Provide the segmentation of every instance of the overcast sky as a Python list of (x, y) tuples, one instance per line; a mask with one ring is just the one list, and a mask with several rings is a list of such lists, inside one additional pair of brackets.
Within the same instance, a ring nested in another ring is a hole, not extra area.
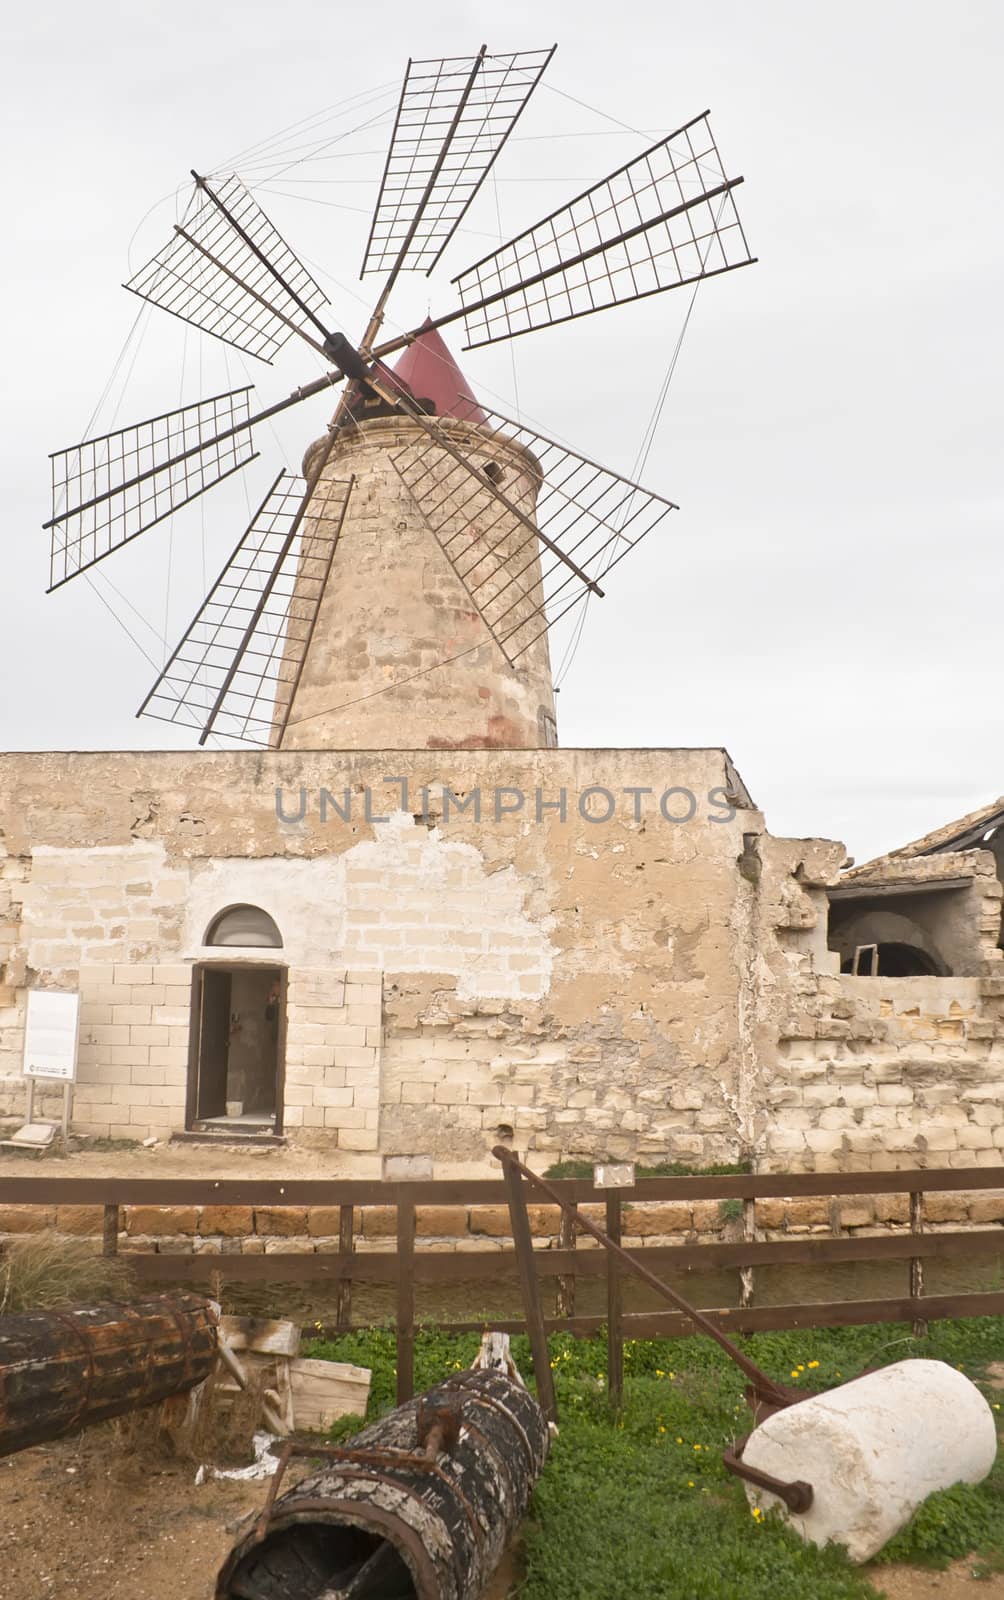
[[(737, 198), (757, 264), (701, 287), (642, 480), (682, 508), (610, 578), (560, 687), (559, 728), (562, 745), (727, 746), (774, 833), (841, 837), (861, 861), (1004, 791), (998, 689), (1004, 496), (1001, 474), (1004, 8), (998, 1), (844, 0), (839, 6), (789, 0), (691, 5), (554, 0), (498, 5), (158, 0), (144, 6), (92, 2), (9, 8), (4, 26), (6, 513), (0, 742), (7, 749), (184, 747), (193, 740), (133, 713), (228, 551), (283, 460), (294, 467), (331, 407), (300, 407), (260, 436), (248, 486), (224, 485), (104, 564), (92, 587), (81, 578), (47, 598), (48, 452), (83, 438), (124, 344), (127, 352), (93, 424), (100, 432), (250, 380), (233, 356), (154, 309), (147, 312), (119, 284), (167, 240), (189, 169), (232, 171), (231, 157), (330, 107), (327, 115), (269, 148), (298, 163), (281, 174), (252, 155), (245, 176), (331, 296), (333, 324), (358, 339), (379, 282), (357, 276), (406, 58), (559, 46), (548, 76), (433, 281), (411, 277), (392, 305), (392, 325), (454, 306), (453, 274), (708, 106), (727, 169), (746, 178)], [(687, 289), (464, 356), (459, 331), (447, 334), (476, 392), (630, 476), (687, 309)], [(316, 375), (314, 358), (295, 342), (272, 368), (250, 362), (262, 405)]]

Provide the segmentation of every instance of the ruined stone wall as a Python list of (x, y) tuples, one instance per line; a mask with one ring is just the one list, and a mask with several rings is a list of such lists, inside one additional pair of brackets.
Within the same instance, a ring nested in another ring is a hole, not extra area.
[[(1004, 988), (997, 936), (1001, 891), (990, 855), (977, 851), (890, 865), (887, 877), (921, 882), (951, 873), (973, 877), (970, 890), (942, 897), (943, 939), (963, 961), (967, 976), (887, 978), (840, 975), (837, 952), (808, 954), (805, 933), (781, 927), (763, 943), (764, 969), (778, 996), (771, 1017), (772, 1039), (759, 1085), (760, 1114), (756, 1142), (760, 1160), (774, 1170), (864, 1171), (891, 1167), (997, 1165), (1004, 1157)], [(789, 897), (800, 875), (807, 914), (825, 926), (825, 872), (790, 875), (793, 841), (769, 841), (765, 895)]]
[(869, 978), (838, 976), (822, 979), (815, 994), (782, 1021), (775, 1067), (765, 1088), (765, 1108), (770, 1116), (763, 1143), (771, 1166), (790, 1170), (855, 1171), (893, 1167), (998, 1165), (1004, 1158), (1004, 986), (1002, 978)]

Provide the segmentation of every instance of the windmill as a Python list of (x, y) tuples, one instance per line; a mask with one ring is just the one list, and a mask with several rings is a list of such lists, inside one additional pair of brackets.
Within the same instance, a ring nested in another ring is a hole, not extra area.
[[(604, 576), (676, 507), (668, 501), (511, 418), (480, 406), (457, 372), (452, 405), (438, 406), (413, 359), (419, 349), (449, 367), (439, 330), (461, 322), (469, 349), (516, 338), (752, 263), (729, 179), (704, 112), (453, 278), (460, 305), (396, 337), (380, 338), (391, 293), (402, 272), (433, 272), (526, 107), (555, 50), (490, 55), (484, 45), (474, 57), (408, 62), (360, 275), (384, 277), (372, 313), (357, 344), (329, 325), (325, 295), (236, 173), (194, 177), (193, 199), (168, 243), (125, 285), (134, 293), (228, 345), (268, 363), (291, 338), (303, 342), (328, 363), (323, 375), (256, 411), (250, 386), (221, 393), (54, 453), (50, 593), (255, 460), (255, 426), (331, 388), (343, 386), (328, 432), (308, 453), (302, 476), (281, 469), (138, 713), (193, 728), (203, 745), (212, 734), (274, 749), (296, 741), (290, 726), (312, 718), (305, 668), (324, 631), (318, 629), (342, 536), (360, 490), (351, 447), (379, 423), (385, 462), (454, 587), (472, 628), (450, 660), (487, 647), (509, 681), (549, 677), (547, 631), (589, 596), (602, 597)], [(412, 676), (428, 675), (436, 661), (420, 664)], [(387, 361), (405, 351), (396, 370)]]

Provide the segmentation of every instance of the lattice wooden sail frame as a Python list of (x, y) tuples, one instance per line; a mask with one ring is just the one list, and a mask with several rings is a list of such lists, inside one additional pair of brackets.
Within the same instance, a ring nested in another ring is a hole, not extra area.
[(728, 179), (705, 112), (588, 190), (455, 278), (462, 302), (468, 348), (508, 339), (753, 263), (732, 193), (743, 178)]
[(43, 525), (52, 531), (50, 558), (50, 591), (82, 572), (256, 458), (251, 435), (250, 386), (212, 397), (51, 454), (53, 516)]
[[(415, 417), (426, 433), (425, 446), (401, 448), (392, 458), (393, 465), (490, 634), (512, 666), (536, 640), (590, 593), (602, 596), (601, 580), (677, 507), (672, 503), (521, 423), (479, 407), (488, 420), (474, 440), (436, 419)], [(492, 459), (493, 442), (519, 446), (526, 453), (524, 473), (536, 490), (536, 510), (531, 516), (510, 458)]]
[(489, 56), (484, 46), (477, 56), (427, 60), (409, 60), (360, 276), (395, 268), (432, 272), (516, 124), (553, 55), (555, 48)]
[[(476, 56), (408, 63), (362, 268), (387, 274), (359, 346), (322, 322), (323, 292), (237, 176), (196, 179), (195, 203), (168, 243), (125, 287), (201, 330), (269, 362), (293, 334), (326, 358), (328, 372), (252, 416), (247, 389), (231, 391), (54, 454), (51, 583), (56, 588), (254, 459), (253, 425), (348, 378), (413, 420), (425, 435), (425, 446), (396, 456), (394, 466), (510, 665), (589, 593), (602, 594), (600, 580), (675, 506), (517, 422), (491, 412), (481, 434), (522, 448), (540, 479), (535, 523), (525, 485), (511, 499), (505, 475), (486, 474), (481, 445), (456, 437), (466, 431), (425, 414), (382, 363), (427, 331), (463, 319), (469, 346), (497, 342), (752, 263), (733, 195), (742, 178), (727, 178), (705, 112), (457, 277), (461, 306), (415, 329), (378, 343), (390, 292), (401, 270), (432, 270), (486, 178), (554, 53), (553, 49), (491, 56), (484, 45)], [(278, 745), (287, 721), (348, 503), (349, 487), (326, 484), (325, 515), (306, 517), (308, 486), (280, 474), (140, 712), (242, 742)], [(330, 439), (343, 415), (343, 396)]]
[(212, 182), (194, 173), (197, 195), (196, 208), (161, 251), (126, 283), (125, 288), (194, 326), (251, 355), (269, 362), (295, 332), (323, 350), (308, 332), (310, 326), (324, 338), (327, 330), (317, 314), (326, 296), (236, 174)]
[(303, 478), (281, 470), (218, 578), (137, 714), (200, 730), (200, 745), (214, 733), (263, 747), (279, 746), (292, 704), (355, 481), (324, 479), (313, 490)]

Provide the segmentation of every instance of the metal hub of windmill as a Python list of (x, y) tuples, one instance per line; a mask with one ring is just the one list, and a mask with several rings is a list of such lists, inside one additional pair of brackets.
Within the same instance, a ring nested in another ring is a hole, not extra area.
[(331, 363), (327, 373), (252, 415), (250, 386), (219, 394), (53, 454), (50, 591), (64, 584), (255, 459), (253, 427), (331, 387), (345, 385), (322, 448), (311, 452), (305, 478), (281, 471), (138, 713), (198, 729), (200, 745), (215, 733), (273, 749), (281, 744), (354, 484), (324, 474), (341, 431), (375, 415), (409, 418), (424, 443), (392, 456), (394, 468), (511, 670), (542, 634), (590, 595), (601, 596), (603, 576), (676, 507), (669, 502), (510, 418), (471, 405), (468, 427), (527, 449), (542, 473), (535, 519), (506, 493), (505, 478), (454, 424), (462, 408), (448, 421), (385, 362), (431, 331), (462, 321), (469, 349), (517, 337), (751, 264), (733, 193), (743, 178), (727, 178), (706, 111), (454, 278), (460, 306), (394, 338), (379, 339), (389, 298), (402, 271), (433, 272), (533, 94), (555, 49), (490, 55), (484, 45), (475, 56), (408, 63), (361, 273), (386, 275), (365, 330), (356, 345), (322, 317), (326, 297), (236, 174), (195, 178), (192, 204), (168, 243), (125, 287), (194, 326), (267, 363), (294, 335)]

